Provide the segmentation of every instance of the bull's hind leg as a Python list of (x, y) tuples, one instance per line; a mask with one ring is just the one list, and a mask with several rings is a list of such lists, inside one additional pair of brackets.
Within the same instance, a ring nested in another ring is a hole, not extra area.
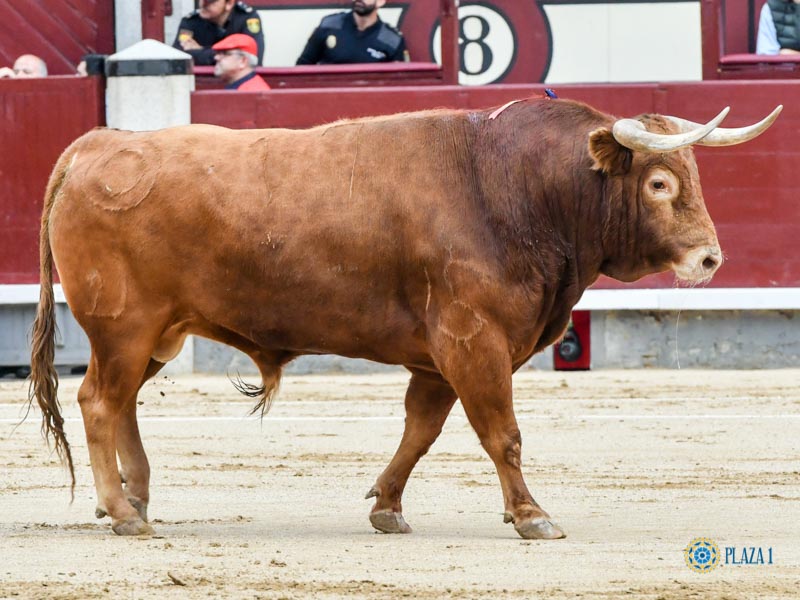
[[(150, 466), (142, 442), (137, 421), (138, 391), (121, 413), (117, 434), (117, 451), (120, 467), (120, 476), (124, 486), (123, 491), (128, 500), (137, 510), (140, 516), (144, 521), (148, 521), (147, 514), (149, 496)], [(163, 367), (164, 363), (151, 359), (139, 385), (139, 389)]]
[[(135, 409), (126, 416), (126, 412), (135, 401), (136, 395), (143, 379), (149, 359), (149, 353), (130, 339), (111, 345), (93, 344), (92, 355), (86, 375), (79, 391), (78, 398), (82, 412), (90, 458), (98, 500), (97, 513), (111, 515), (113, 532), (122, 535), (152, 534), (153, 530), (145, 521), (123, 491), (121, 478), (117, 466), (118, 441), (122, 442), (123, 451), (129, 464), (138, 464), (133, 474), (139, 487), (142, 482), (141, 460), (147, 461), (142, 449), (138, 455), (135, 448), (141, 448), (137, 427), (129, 431), (131, 417), (135, 426)], [(125, 434), (119, 435), (120, 425), (125, 429)]]
[(399, 446), (392, 460), (368, 493), (367, 498), (378, 496), (370, 515), (370, 521), (375, 528), (386, 533), (408, 533), (412, 531), (403, 518), (401, 500), (403, 491), (409, 476), (417, 462), (428, 450), (440, 433), (444, 423), (456, 399), (456, 394), (447, 382), (437, 375), (415, 372), (411, 378), (405, 400), (406, 417), (404, 433)]
[(439, 331), (437, 343), (439, 354), (437, 363), (441, 366), (444, 375), (457, 392), (469, 421), (476, 432), (482, 445), (494, 463), (500, 480), (504, 498), (505, 522), (512, 522), (521, 537), (529, 539), (554, 539), (566, 536), (561, 529), (550, 520), (550, 516), (535, 502), (524, 481), (521, 471), (521, 437), (512, 406), (512, 371), (510, 355), (505, 335), (485, 325), (476, 336), (463, 342)]

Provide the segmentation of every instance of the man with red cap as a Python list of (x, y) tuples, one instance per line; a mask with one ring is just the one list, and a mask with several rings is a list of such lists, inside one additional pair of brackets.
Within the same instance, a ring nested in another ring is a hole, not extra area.
[(216, 43), (212, 47), (216, 63), (214, 69), (214, 74), (226, 84), (225, 89), (244, 91), (253, 91), (270, 90), (269, 86), (263, 78), (253, 70), (258, 64), (256, 41), (250, 36), (243, 34), (233, 34)]

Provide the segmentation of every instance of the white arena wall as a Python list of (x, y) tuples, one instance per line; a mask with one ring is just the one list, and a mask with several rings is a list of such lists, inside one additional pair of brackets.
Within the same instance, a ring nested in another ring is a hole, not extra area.
[[(575, 309), (591, 311), (591, 365), (592, 369), (615, 368), (729, 368), (744, 369), (797, 367), (800, 362), (800, 337), (797, 333), (800, 322), (800, 288), (735, 288), (677, 289), (587, 290)], [(27, 365), (29, 350), (25, 342), (34, 314), (39, 285), (0, 285), (0, 312), (18, 325), (0, 339), (0, 365)], [(205, 339), (190, 337), (181, 355), (164, 369), (165, 374), (195, 372), (256, 374), (257, 370), (247, 356), (231, 348)], [(55, 285), (59, 331), (55, 361), (62, 366), (86, 365), (89, 349), (88, 340), (67, 309), (61, 288)], [(288, 373), (354, 372), (377, 372), (402, 368), (333, 356), (309, 356), (299, 358), (287, 367)], [(553, 369), (552, 348), (530, 359), (526, 368)]]
[[(551, 65), (545, 81), (552, 84), (600, 82), (673, 81), (696, 81), (702, 79), (700, 0), (672, 1), (584, 3), (578, 0), (574, 3), (541, 4), (552, 31), (553, 51)], [(324, 16), (343, 9), (334, 7), (326, 8), (259, 10), (264, 32), (266, 48), (263, 65), (271, 67), (292, 66), (300, 54), (310, 33)], [(140, 0), (116, 0), (117, 28), (117, 51), (141, 40)], [(196, 7), (194, 0), (173, 0), (173, 15), (165, 19), (165, 41), (170, 44), (175, 38), (180, 19)], [(498, 35), (492, 44), (495, 56), (510, 55), (514, 40)], [(402, 10), (389, 1), (381, 11), (381, 18), (392, 25), (397, 24)], [(481, 2), (460, 1), (460, 9), (463, 13)], [(466, 77), (461, 83), (471, 83)]]

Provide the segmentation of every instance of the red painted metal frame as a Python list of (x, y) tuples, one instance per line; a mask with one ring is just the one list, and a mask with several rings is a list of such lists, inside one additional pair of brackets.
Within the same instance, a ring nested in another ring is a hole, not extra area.
[(172, 5), (171, 0), (141, 0), (142, 30), (142, 38), (147, 39), (164, 40), (165, 34), (165, 26), (164, 17), (172, 14)]
[(443, 83), (447, 85), (454, 85), (458, 83), (459, 65), (460, 60), (458, 48), (459, 32), (458, 13), (455, 0), (440, 0), (440, 21), (442, 26), (441, 41), (441, 50), (443, 79)]
[(750, 3), (739, 0), (702, 0), (701, 8), (703, 75), (704, 80), (725, 79), (794, 79), (800, 77), (800, 57), (789, 55), (765, 56), (755, 54), (754, 36), (757, 31), (758, 18), (764, 1), (756, 2), (750, 11)]
[[(457, 84), (460, 59), (458, 47), (459, 37), (458, 13), (455, 0), (398, 0), (391, 3), (393, 7), (402, 9), (402, 15), (398, 25), (404, 36), (413, 61), (434, 63), (431, 48), (433, 32), (437, 26), (441, 26), (441, 55), (442, 73), (434, 83)], [(549, 66), (551, 47), (549, 27), (538, 0), (491, 0), (492, 8), (504, 14), (516, 36), (516, 53), (507, 71), (503, 76), (503, 82), (530, 82), (543, 80)], [(351, 6), (350, 0), (250, 0), (249, 6), (269, 12), (284, 9), (320, 8), (348, 10)], [(163, 40), (163, 19), (159, 15), (160, 6), (163, 0), (143, 0), (143, 31), (153, 33), (145, 36)], [(198, 88), (214, 87), (214, 83), (199, 81)], [(330, 85), (325, 77), (320, 85)], [(292, 78), (287, 86), (298, 80)], [(346, 81), (338, 81), (344, 86)]]
[[(407, 62), (392, 62), (390, 63), (323, 65), (306, 65), (290, 67), (256, 67), (257, 73), (261, 75), (273, 89), (304, 88), (386, 86), (431, 85), (444, 85), (445, 71), (434, 63)], [(223, 83), (213, 75), (214, 66), (194, 66), (196, 90), (223, 89)]]
[[(441, 44), (442, 66), (429, 62), (357, 64), (353, 65), (319, 65), (276, 68), (272, 67), (261, 67), (255, 70), (274, 88), (309, 87), (399, 85), (428, 85), (457, 84), (459, 70), (458, 31), (459, 25), (455, 0), (439, 0), (438, 20), (442, 27)], [(220, 89), (223, 85), (213, 77), (213, 67), (195, 67), (196, 89)], [(143, 24), (155, 30), (157, 25), (152, 16), (144, 16), (145, 7), (160, 6), (164, 0), (146, 0), (143, 4)], [(418, 4), (411, 7), (411, 12), (430, 7)], [(310, 0), (303, 0), (298, 6), (310, 5)], [(157, 22), (162, 24), (161, 35), (163, 39), (163, 16)]]

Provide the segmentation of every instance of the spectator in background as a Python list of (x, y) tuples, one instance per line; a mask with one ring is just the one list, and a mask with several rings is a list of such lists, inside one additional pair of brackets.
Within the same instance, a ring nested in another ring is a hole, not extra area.
[(762, 7), (759, 21), (756, 52), (763, 55), (794, 54), (800, 53), (800, 7), (800, 0), (769, 0)]
[(48, 73), (46, 63), (40, 58), (31, 54), (25, 54), (18, 57), (14, 63), (13, 68), (4, 67), (0, 69), (0, 78), (34, 78), (47, 77)]
[(191, 54), (196, 65), (215, 65), (213, 45), (232, 34), (241, 34), (252, 37), (258, 50), (253, 54), (257, 57), (258, 64), (262, 63), (264, 51), (264, 41), (260, 17), (255, 10), (243, 2), (234, 0), (200, 0), (200, 8), (188, 14), (181, 20), (173, 46)]
[(384, 5), (386, 0), (354, 0), (351, 11), (334, 14), (323, 18), (319, 26), (314, 30), (297, 62), (298, 65), (317, 64), (365, 63), (400, 61), (408, 61), (409, 57), (402, 34), (396, 29), (380, 20), (378, 10)]
[(216, 62), (213, 73), (226, 84), (225, 89), (245, 91), (254, 91), (269, 90), (270, 88), (263, 78), (254, 71), (254, 67), (259, 63), (256, 56), (257, 48), (255, 40), (250, 36), (243, 34), (233, 34), (212, 46)]

